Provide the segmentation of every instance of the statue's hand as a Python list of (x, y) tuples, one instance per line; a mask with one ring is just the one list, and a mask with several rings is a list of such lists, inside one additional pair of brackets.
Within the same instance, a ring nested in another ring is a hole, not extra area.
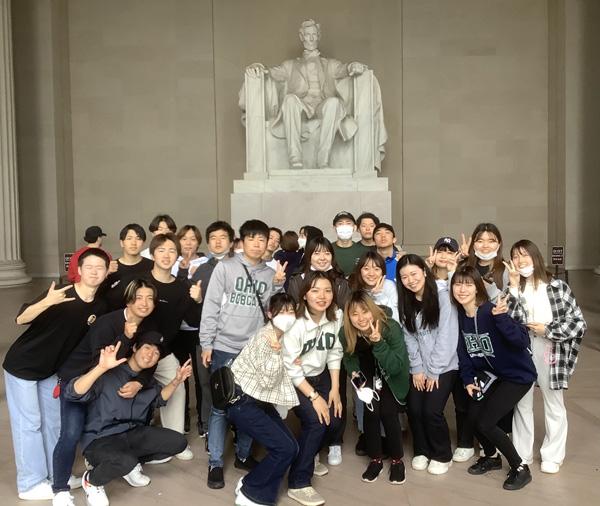
[(259, 63), (254, 63), (246, 67), (246, 74), (250, 77), (258, 78), (263, 74), (269, 73), (268, 72), (268, 71), (264, 66), (263, 64)]
[(360, 75), (365, 72), (368, 68), (367, 66), (361, 63), (357, 62), (353, 62), (348, 64), (348, 74), (351, 76)]

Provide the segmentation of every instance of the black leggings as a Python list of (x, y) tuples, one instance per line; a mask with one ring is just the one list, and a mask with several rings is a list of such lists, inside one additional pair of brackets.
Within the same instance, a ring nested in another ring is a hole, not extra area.
[(506, 414), (510, 412), (519, 401), (531, 388), (532, 383), (520, 384), (498, 379), (485, 394), (483, 399), (479, 401), (473, 399), (469, 400), (468, 424), (474, 428), (475, 434), (483, 448), (486, 456), (492, 456), (497, 449), (503, 454), (512, 468), (516, 468), (523, 462), (506, 432), (499, 427), (498, 423)]
[[(384, 427), (386, 436), (386, 448), (391, 458), (395, 460), (400, 460), (403, 456), (402, 433), (398, 415), (400, 410), (400, 406), (396, 400), (385, 380), (384, 379), (382, 389), (378, 391), (380, 401), (372, 400), (373, 411), (370, 411), (366, 405), (364, 407), (364, 431), (366, 442), (367, 455), (372, 459), (381, 458), (383, 454), (381, 431), (381, 424)], [(372, 382), (368, 381), (367, 384), (372, 388)]]

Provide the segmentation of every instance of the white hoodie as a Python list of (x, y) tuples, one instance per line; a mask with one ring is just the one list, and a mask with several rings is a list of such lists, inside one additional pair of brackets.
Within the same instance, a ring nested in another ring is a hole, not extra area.
[[(336, 310), (337, 321), (328, 321), (324, 314), (319, 324), (313, 322), (307, 310), (304, 317), (298, 318), (290, 330), (284, 334), (282, 341), (283, 345), (283, 360), (294, 386), (298, 387), (306, 377), (312, 377), (317, 376), (323, 372), (326, 366), (331, 370), (340, 370), (343, 353), (343, 349), (339, 339), (338, 334), (343, 322), (343, 315), (341, 310)], [(301, 365), (293, 363), (300, 357)]]

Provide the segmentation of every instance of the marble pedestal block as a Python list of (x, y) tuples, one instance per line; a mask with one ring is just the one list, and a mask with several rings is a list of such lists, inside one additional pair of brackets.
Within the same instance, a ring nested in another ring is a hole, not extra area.
[(333, 217), (341, 210), (349, 211), (356, 217), (363, 212), (368, 211), (378, 215), (382, 221), (391, 222), (391, 193), (388, 189), (387, 178), (371, 177), (360, 178), (344, 173), (343, 169), (309, 170), (305, 169), (301, 171), (277, 171), (278, 175), (271, 174), (271, 178), (257, 180), (247, 179), (234, 181), (234, 192), (231, 196), (231, 223), (236, 231), (245, 220), (255, 218), (263, 220), (270, 226), (275, 226), (284, 230), (298, 230), (301, 226), (310, 224), (321, 228), (327, 237), (332, 238), (334, 234), (332, 224)]

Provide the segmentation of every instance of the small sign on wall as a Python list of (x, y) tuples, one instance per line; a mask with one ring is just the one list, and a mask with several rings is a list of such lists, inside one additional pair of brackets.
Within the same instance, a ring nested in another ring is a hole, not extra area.
[(71, 258), (75, 254), (72, 252), (69, 253), (65, 253), (64, 256), (64, 271), (67, 272), (68, 272), (68, 270)]
[(562, 246), (552, 246), (551, 255), (551, 264), (556, 266), (560, 265), (564, 265), (564, 247)]

